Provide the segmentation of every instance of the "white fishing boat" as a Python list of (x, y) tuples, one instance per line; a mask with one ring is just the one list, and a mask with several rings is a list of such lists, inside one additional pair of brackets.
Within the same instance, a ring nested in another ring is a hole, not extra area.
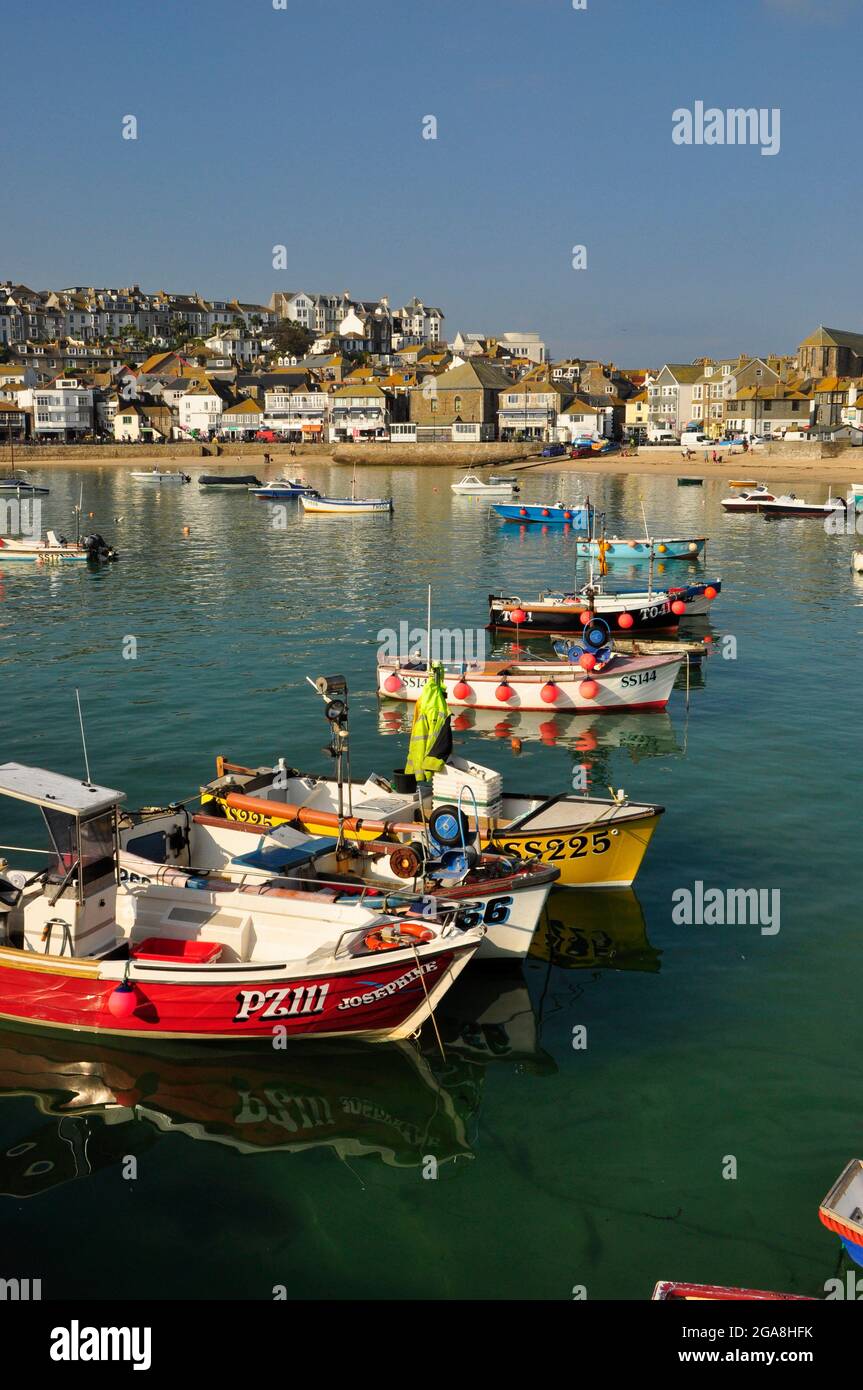
[(392, 499), (384, 498), (353, 498), (313, 497), (302, 494), (298, 500), (306, 513), (335, 513), (348, 514), (371, 513), (392, 513), (394, 509)]
[(476, 473), (468, 473), (459, 482), (451, 484), (451, 489), (455, 494), (463, 496), (497, 498), (510, 496), (519, 490), (516, 484), (515, 478), (490, 476), (487, 480), (482, 480)]
[(208, 883), (273, 897), (271, 909), (278, 912), (278, 888), (331, 893), (336, 904), (351, 904), (404, 917), (433, 915), (438, 923), (465, 929), (483, 924), (486, 931), (477, 954), (478, 959), (524, 959), (549, 894), (560, 873), (555, 866), (479, 851), (466, 827), (464, 837), (436, 852), (418, 838), (410, 843), (340, 840), (336, 835), (317, 836), (283, 824), (269, 831), (201, 813), (190, 817), (184, 810), (171, 809), (142, 817), (140, 823), (121, 831), (120, 874), (136, 885), (161, 883), (202, 888)]
[(116, 560), (118, 556), (117, 550), (97, 534), (85, 536), (75, 541), (70, 541), (49, 529), (45, 539), (36, 541), (14, 537), (0, 537), (0, 565), (10, 562), (32, 562), (38, 565), (60, 565), (70, 563), (84, 563), (97, 564)]
[(318, 495), (301, 495), (299, 500), (305, 512), (314, 513), (349, 514), (374, 513), (392, 513), (394, 509), (392, 498), (357, 498), (356, 493), (356, 463), (353, 469), (350, 498)]
[[(467, 671), (460, 667), (444, 671), (447, 704), (453, 708), (516, 709), (591, 713), (665, 709), (684, 656), (628, 656), (612, 653), (605, 664), (588, 668), (560, 661), (517, 660), (485, 662)], [(378, 695), (393, 700), (416, 702), (426, 683), (428, 672), (424, 661), (397, 663), (383, 661), (378, 664)]]
[(849, 504), (844, 499), (829, 495), (824, 503), (812, 503), (797, 497), (795, 493), (777, 495), (769, 491), (764, 484), (759, 484), (756, 488), (724, 498), (720, 503), (726, 512), (755, 512), (786, 517), (791, 516), (828, 516), (837, 511), (844, 511)]
[(131, 471), (131, 477), (140, 482), (149, 482), (161, 484), (183, 484), (191, 482), (191, 475), (178, 471), (166, 471), (155, 468), (148, 470), (135, 470)]

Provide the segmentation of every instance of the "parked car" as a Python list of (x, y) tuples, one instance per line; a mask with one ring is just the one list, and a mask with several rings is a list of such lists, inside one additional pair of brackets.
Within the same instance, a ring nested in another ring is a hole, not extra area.
[(542, 457), (556, 457), (566, 455), (566, 447), (562, 444), (558, 443), (547, 445), (542, 451)]

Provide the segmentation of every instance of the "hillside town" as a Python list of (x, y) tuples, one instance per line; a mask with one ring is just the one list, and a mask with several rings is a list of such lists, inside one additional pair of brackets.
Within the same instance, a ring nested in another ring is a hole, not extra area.
[(725, 439), (863, 442), (863, 334), (819, 326), (792, 352), (623, 367), (583, 355), (553, 361), (539, 333), (533, 331), (447, 332), (444, 310), (415, 297), (396, 309), (385, 295), (373, 302), (341, 293), (275, 292), (267, 305), (127, 288), (35, 290), (9, 280), (0, 282), (0, 442), (118, 444), (285, 442), (293, 444), (530, 442), (564, 447), (586, 439), (675, 445), (687, 431), (711, 442)]

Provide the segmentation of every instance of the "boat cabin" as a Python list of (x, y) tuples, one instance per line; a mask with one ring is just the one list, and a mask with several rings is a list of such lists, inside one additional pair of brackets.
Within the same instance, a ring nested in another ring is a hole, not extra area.
[[(37, 768), (12, 762), (0, 765), (0, 795), (40, 807), (52, 848), (49, 867), (20, 881), (23, 876), (0, 879), (0, 943), (43, 954), (100, 957), (116, 948), (116, 896), (119, 883), (118, 854), (118, 808), (124, 797), (124, 793)], [(18, 926), (16, 931), (7, 930), (13, 911)]]

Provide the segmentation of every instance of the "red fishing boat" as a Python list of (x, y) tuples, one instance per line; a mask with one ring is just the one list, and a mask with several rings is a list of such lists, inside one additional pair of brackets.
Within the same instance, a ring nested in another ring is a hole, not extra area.
[(653, 1290), (652, 1301), (744, 1301), (757, 1300), (784, 1301), (813, 1301), (810, 1297), (770, 1291), (670, 1281), (659, 1281)]
[(377, 1041), (406, 1037), (416, 1032), (479, 946), (484, 930), (379, 910), (328, 889), (302, 890), (268, 882), (241, 883), (185, 876), (156, 893), (121, 880), (119, 854), (118, 809), (123, 793), (16, 763), (0, 765), (0, 794), (41, 808), (53, 847), (48, 868), (35, 874), (13, 871), (0, 878), (0, 1018), (62, 1029), (165, 1039), (217, 1039), (352, 1036)]

